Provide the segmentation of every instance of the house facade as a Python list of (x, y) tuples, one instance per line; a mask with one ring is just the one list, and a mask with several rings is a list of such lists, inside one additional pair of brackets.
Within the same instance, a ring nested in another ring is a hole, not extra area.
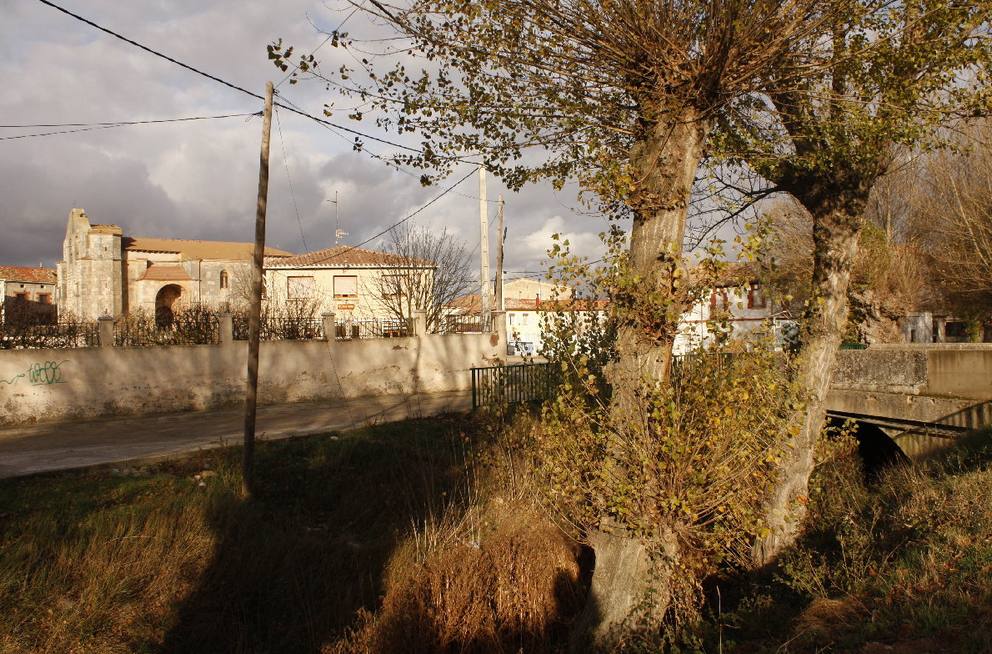
[(423, 307), (407, 306), (403, 297), (405, 289), (418, 284), (430, 284), (436, 269), (434, 262), (415, 260), (387, 253), (344, 245), (336, 246), (306, 254), (283, 258), (267, 258), (265, 265), (265, 284), (267, 301), (276, 304), (307, 303), (312, 305), (316, 313), (335, 313), (338, 321), (363, 321), (399, 318), (399, 312), (406, 319), (413, 310)]
[[(126, 236), (120, 226), (108, 224), (91, 224), (84, 210), (75, 208), (70, 213), (63, 248), (63, 257), (57, 268), (56, 301), (64, 315), (72, 315), (83, 320), (93, 320), (101, 316), (117, 317), (135, 311), (144, 311), (164, 316), (183, 305), (198, 304), (220, 307), (238, 303), (245, 295), (244, 284), (250, 271), (253, 243), (173, 239)], [(266, 247), (266, 256), (271, 260), (290, 257), (292, 253)]]
[(742, 283), (730, 283), (712, 288), (689, 310), (682, 315), (673, 347), (673, 354), (680, 355), (713, 343), (717, 337), (716, 329), (721, 320), (734, 338), (747, 338), (771, 326), (776, 347), (780, 347), (793, 321), (776, 320), (772, 302), (759, 282), (750, 280)]
[[(682, 315), (672, 352), (678, 356), (715, 341), (714, 318), (721, 317), (734, 338), (746, 338), (771, 324), (774, 331), (775, 345), (781, 347), (784, 336), (792, 322), (774, 320), (772, 303), (758, 282), (734, 282), (712, 289), (694, 306)], [(504, 286), (504, 314), (510, 355), (539, 354), (544, 346), (544, 319), (549, 313), (574, 312), (580, 319), (599, 320), (606, 316), (609, 306), (606, 300), (575, 300), (568, 289), (555, 288), (553, 283), (522, 279), (509, 282)], [(469, 315), (476, 314), (481, 310), (478, 293), (462, 297), (451, 305), (452, 312)]]
[(0, 266), (0, 325), (21, 320), (33, 322), (53, 322), (57, 317), (56, 289), (57, 281), (56, 270), (42, 267)]

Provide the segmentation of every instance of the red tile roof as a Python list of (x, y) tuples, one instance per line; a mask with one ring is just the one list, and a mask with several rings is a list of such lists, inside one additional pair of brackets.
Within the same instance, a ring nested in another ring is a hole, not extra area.
[(192, 279), (185, 270), (181, 266), (164, 264), (153, 264), (146, 269), (140, 280), (169, 281), (188, 281)]
[(11, 281), (50, 284), (55, 284), (57, 280), (56, 270), (48, 268), (12, 266), (0, 266), (0, 279)]
[[(253, 257), (254, 244), (246, 242), (233, 242), (137, 237), (127, 237), (123, 239), (124, 249), (131, 251), (162, 252), (179, 253), (184, 260), (249, 260)], [(291, 257), (292, 253), (272, 247), (265, 247), (265, 255), (272, 257)]]
[(413, 259), (393, 254), (345, 245), (338, 245), (325, 249), (270, 262), (266, 264), (276, 267), (344, 267), (357, 266), (361, 267), (404, 266), (415, 265), (433, 267), (434, 263), (430, 261), (419, 259)]
[[(505, 311), (605, 311), (609, 306), (609, 300), (590, 300), (586, 299), (564, 300), (540, 300), (536, 298), (523, 299), (505, 298), (504, 303)], [(456, 309), (464, 313), (477, 313), (481, 311), (480, 299), (478, 294), (470, 294), (456, 299), (447, 305), (450, 309)]]

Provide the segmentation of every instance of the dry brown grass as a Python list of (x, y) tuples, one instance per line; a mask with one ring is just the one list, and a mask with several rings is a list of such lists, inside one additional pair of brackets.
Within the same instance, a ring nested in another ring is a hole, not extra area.
[[(577, 545), (521, 498), (509, 501), (494, 500), (478, 511), (469, 508), (470, 522), (478, 521), (479, 529), (465, 530), (465, 515), (428, 528), (433, 534), (419, 534), (398, 551), (389, 564), (382, 607), (376, 615), (369, 614), (349, 638), (327, 650), (340, 654), (362, 654), (378, 652), (529, 652), (554, 651), (554, 642), (561, 643), (568, 618), (576, 614), (584, 596), (579, 570)], [(426, 552), (421, 544), (432, 541)]]

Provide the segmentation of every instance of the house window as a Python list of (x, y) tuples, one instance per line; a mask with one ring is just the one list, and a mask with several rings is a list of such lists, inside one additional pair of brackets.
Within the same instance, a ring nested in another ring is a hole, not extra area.
[(335, 298), (357, 298), (358, 294), (357, 289), (357, 276), (334, 276), (333, 281), (333, 289)]
[[(403, 278), (399, 275), (383, 275), (381, 285), (382, 297), (387, 300), (400, 299), (402, 296), (403, 283), (402, 285)], [(336, 276), (335, 280), (340, 279)]]
[(16, 302), (27, 302), (28, 298), (28, 292), (19, 292), (14, 295)]
[(293, 300), (311, 299), (315, 297), (315, 288), (314, 277), (310, 276), (306, 277), (287, 277), (287, 299)]
[(758, 284), (754, 283), (749, 287), (748, 298), (748, 309), (763, 309), (767, 307), (767, 298), (764, 293), (762, 287)]
[(226, 270), (222, 270), (220, 274), (220, 289), (227, 289), (229, 286), (229, 279), (228, 274)]
[(38, 303), (47, 305), (51, 303), (51, 293), (38, 293)]

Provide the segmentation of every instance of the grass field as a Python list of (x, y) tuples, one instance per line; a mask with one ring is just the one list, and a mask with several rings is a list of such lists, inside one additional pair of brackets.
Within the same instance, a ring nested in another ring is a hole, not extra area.
[[(798, 545), (787, 552), (774, 570), (756, 579), (726, 579), (713, 585), (708, 619), (699, 631), (705, 651), (743, 652), (840, 652), (916, 654), (992, 652), (992, 433), (985, 432), (944, 455), (921, 464), (888, 470), (877, 483), (866, 485), (858, 458), (850, 455), (825, 463), (815, 477), (806, 532)], [(723, 587), (718, 601), (715, 590), (718, 585)]]
[[(259, 497), (249, 504), (239, 498), (238, 449), (215, 450), (177, 462), (147, 466), (57, 473), (0, 481), (0, 652), (563, 652), (570, 619), (582, 605), (584, 589), (575, 548), (519, 491), (484, 493), (470, 454), (481, 427), (469, 417), (445, 417), (372, 427), (354, 432), (262, 443), (258, 451)], [(856, 652), (861, 653), (992, 652), (992, 455), (986, 434), (949, 455), (922, 465), (892, 469), (869, 487), (853, 450), (822, 465), (815, 476), (807, 532), (772, 571), (712, 579), (704, 621), (685, 630), (686, 652)]]
[(349, 433), (259, 444), (257, 466), (261, 494), (251, 505), (239, 499), (238, 449), (211, 451), (180, 462), (135, 469), (79, 471), (0, 481), (0, 652), (122, 652), (167, 651), (210, 652), (316, 652), (352, 622), (358, 608), (374, 609), (381, 590), (383, 569), (395, 547), (418, 519), (442, 511), (446, 496), (462, 481), (466, 418), (445, 418), (390, 424)]

